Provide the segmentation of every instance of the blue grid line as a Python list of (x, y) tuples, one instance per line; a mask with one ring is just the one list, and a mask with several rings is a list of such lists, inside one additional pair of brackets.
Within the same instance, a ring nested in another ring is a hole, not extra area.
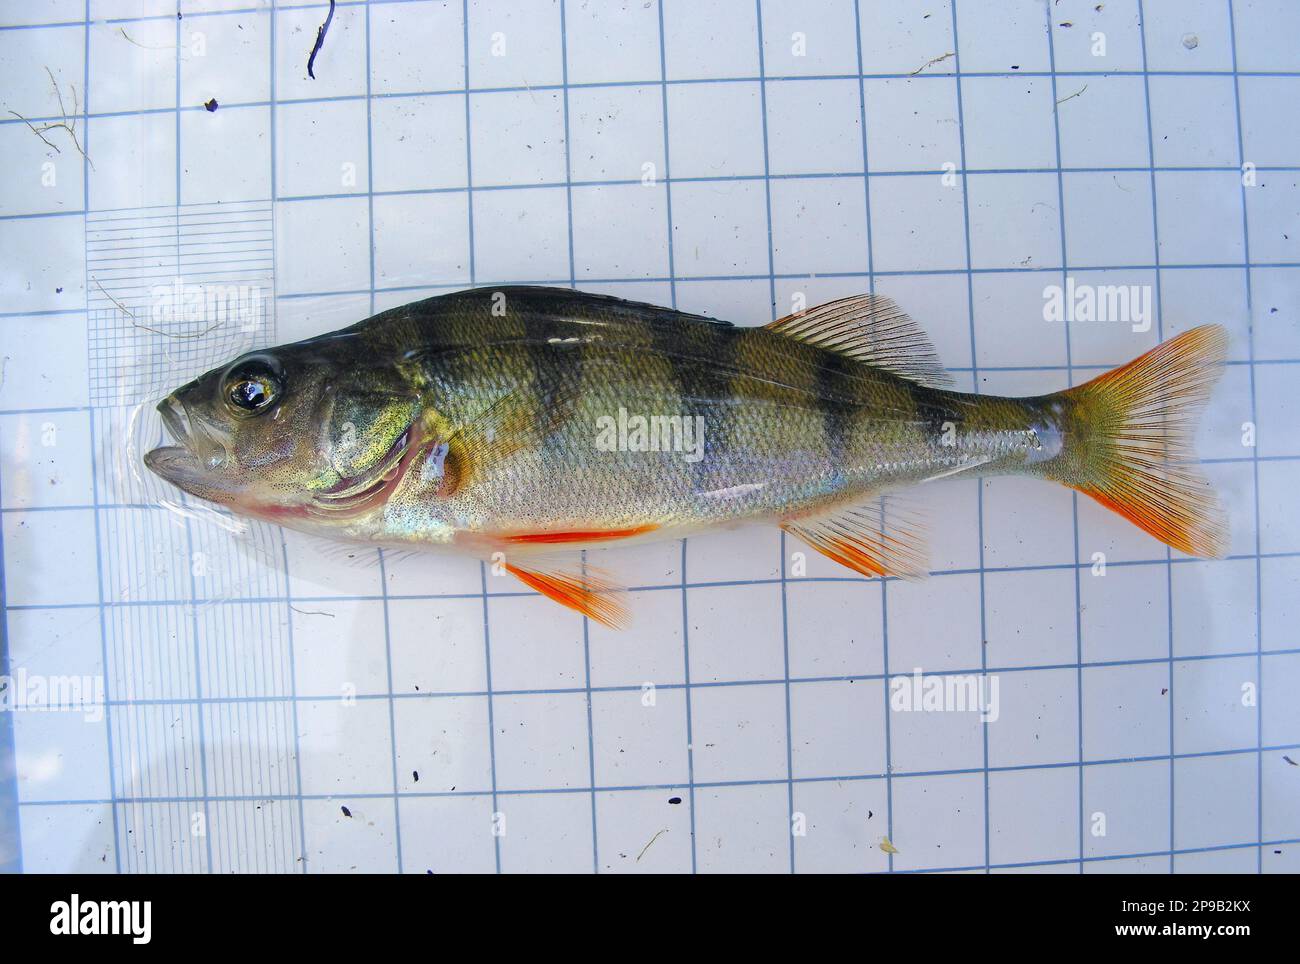
[(680, 559), (681, 577), (680, 587), (683, 636), (683, 686), (686, 710), (688, 781), (690, 812), (691, 859), (691, 874), (698, 873), (696, 822), (696, 781), (694, 769), (694, 743), (691, 689), (689, 639), (690, 632), (688, 610), (687, 553), (687, 540), (682, 538)]
[[(922, 277), (927, 276), (1059, 273), (1059, 266), (973, 268), (969, 270), (958, 268), (907, 270), (875, 270), (875, 277)], [(699, 275), (671, 277), (650, 275), (635, 277), (596, 277), (583, 279), (585, 284), (633, 284), (681, 282), (768, 281), (768, 274)], [(1300, 262), (1272, 262), (1252, 265), (1237, 263), (1166, 264), (1158, 265), (1158, 270), (1265, 269), (1300, 269)], [(466, 283), (449, 281), (404, 285), (378, 286), (375, 291), (387, 293), (411, 291), (462, 290)], [(278, 293), (276, 300), (293, 300), (370, 294), (369, 289), (344, 289)], [(816, 273), (775, 273), (778, 280), (801, 280), (837, 278), (867, 278), (869, 273), (862, 271)], [(0, 311), (0, 318), (11, 317), (29, 318), (56, 315), (84, 315), (86, 308)], [(504, 285), (562, 285), (567, 283), (564, 278), (537, 278), (533, 279), (490, 279), (473, 283), (481, 286)], [(1155, 271), (1157, 265), (1098, 265), (1077, 271), (1092, 273), (1123, 271)], [(1064, 366), (1039, 365), (1035, 366), (980, 366), (981, 371), (1043, 371), (1064, 370)], [(1259, 359), (1256, 364), (1296, 363), (1297, 359)], [(948, 371), (971, 371), (964, 367), (948, 367)], [(1103, 365), (1080, 365), (1076, 367), (1103, 369)], [(1244, 365), (1248, 362), (1229, 360), (1227, 364)]]
[[(1060, 273), (1061, 265), (1028, 267), (950, 268), (911, 270), (875, 270), (874, 277), (921, 277), (928, 276)], [(1229, 263), (1160, 265), (1158, 270), (1192, 270), (1265, 268), (1286, 269), (1300, 268), (1300, 262), (1276, 262), (1251, 266)], [(464, 289), (465, 282), (444, 282), (381, 286), (376, 290), (389, 293)], [(692, 275), (676, 277), (678, 283), (745, 281), (766, 281), (770, 275), (763, 274)], [(667, 283), (672, 279), (666, 276), (647, 275), (638, 277), (584, 277), (584, 283), (591, 285)], [(368, 290), (343, 288), (278, 294), (277, 299), (292, 300), (368, 294)], [(862, 271), (816, 273), (776, 273), (775, 278), (781, 280), (867, 278), (869, 273)], [(486, 279), (474, 283), (480, 287), (490, 287), (500, 285), (564, 285), (565, 278), (531, 278), (527, 279)], [(1106, 265), (1080, 269), (1077, 273), (1097, 273), (1117, 271), (1155, 271), (1156, 265)], [(1033, 366), (979, 366), (982, 371), (1043, 371), (1064, 370), (1064, 366), (1037, 365)], [(62, 310), (0, 312), (0, 317), (12, 316), (31, 317), (43, 314), (78, 313)], [(971, 371), (970, 367), (949, 367), (948, 371)], [(1079, 368), (1104, 368), (1100, 365), (1079, 365)], [(1259, 362), (1277, 364), (1288, 359)], [(1228, 364), (1247, 364), (1239, 360)]]
[[(571, 172), (572, 146), (570, 123), (567, 23), (566, 14), (567, 0), (560, 0), (559, 7), (561, 47), (562, 91), (568, 256), (570, 288), (576, 289), (576, 266), (574, 252), (574, 228), (572, 198), (572, 176)], [(590, 796), (593, 873), (600, 874), (595, 769), (594, 730), (591, 682), (590, 641), (590, 619), (584, 612), (581, 617), (583, 650), (587, 733), (588, 773), (591, 786)], [(585, 549), (581, 554), (582, 573), (586, 577), (587, 555)]]
[[(92, 798), (24, 800), (20, 806), (79, 806), (110, 803), (125, 804), (195, 803), (206, 800), (216, 802), (248, 802), (283, 799), (289, 801), (300, 799), (328, 802), (337, 799), (338, 793), (289, 794), (282, 798), (260, 794), (227, 794), (210, 796), (172, 795), (118, 796), (112, 799)], [(922, 780), (940, 777), (1071, 769), (1080, 767), (1077, 761), (944, 768), (893, 772), (892, 780)], [(591, 790), (584, 786), (570, 787), (536, 787), (459, 789), (444, 791), (401, 791), (395, 795), (410, 799), (462, 797), (528, 796), (565, 794), (586, 795)], [(796, 784), (866, 782), (886, 779), (887, 774), (878, 772), (857, 772), (793, 778)], [(696, 787), (710, 789), (765, 786), (783, 786), (789, 781), (784, 776), (767, 778), (706, 781), (697, 782)], [(1183, 760), (1251, 756), (1259, 752), (1259, 747), (1251, 745), (1246, 747), (1181, 753), (1174, 759)], [(595, 788), (598, 793), (626, 793), (679, 788), (679, 782), (599, 785)], [(1086, 760), (1083, 767), (1127, 766), (1135, 763), (1167, 761), (1165, 754)], [(348, 794), (349, 798), (384, 800), (396, 794), (388, 791), (365, 791)], [(1300, 743), (1263, 747), (1267, 753), (1300, 749)], [(1157, 854), (1168, 855), (1169, 850), (1160, 850)], [(1078, 858), (1062, 858), (1071, 862)]]
[[(84, 26), (99, 24), (125, 24), (143, 22), (154, 22), (172, 19), (170, 14), (143, 14), (132, 17), (107, 17), (96, 20), (89, 17), (88, 13), (84, 19), (0, 25), (0, 32)], [(265, 13), (267, 8), (258, 6), (245, 6), (210, 10), (193, 10), (184, 15), (191, 19)], [(337, 6), (344, 8), (372, 4), (378, 6), (417, 2), (422, 0), (338, 0)], [(1061, 76), (1076, 74), (1090, 75), (1099, 73), (1136, 74), (1141, 72), (1132, 70), (1118, 71), (1062, 71)], [(296, 11), (325, 7), (325, 3), (315, 4), (296, 4), (284, 9)], [(952, 76), (949, 72), (940, 71), (929, 74), (913, 73), (897, 75), (901, 77)], [(1010, 76), (1044, 76), (1047, 72), (1037, 71), (1015, 71)], [(1230, 72), (1221, 69), (1194, 72), (1222, 76)], [(1163, 74), (1168, 73), (1179, 74), (1185, 72), (1156, 70), (1151, 73)], [(1243, 72), (1244, 77), (1262, 72)]]
[[(182, 201), (183, 161), (183, 144), (181, 126), (181, 71), (180, 66), (181, 22), (178, 16), (174, 27), (175, 51), (174, 109), (175, 164), (174, 183), (176, 206), (173, 213), (173, 220), (176, 236), (180, 238), (180, 205)], [(206, 724), (203, 712), (196, 712), (197, 723), (199, 770), (204, 799), (203, 806), (203, 838), (208, 872), (213, 870), (212, 828), (210, 807), (208, 801), (208, 780)], [(197, 607), (191, 607), (190, 626), (193, 637), (191, 652), (193, 663), (193, 679), (196, 695), (201, 698), (203, 694), (203, 680)], [(191, 562), (194, 558), (192, 518), (185, 517), (184, 524), (187, 557)], [(189, 574), (189, 587), (192, 598), (199, 595), (192, 563)], [(176, 248), (176, 277), (181, 276), (180, 253)], [(189, 502), (188, 496), (182, 496), (182, 502)]]
[[(292, 833), (294, 810), (284, 816), (289, 824), (289, 833), (282, 833), (290, 865), (299, 873), (307, 874), (307, 820), (303, 801), (302, 752), (298, 716), (298, 700), (291, 701), (289, 721), (292, 731), (292, 753), (295, 759), (292, 774), (292, 789), (298, 797), (298, 833)], [(272, 295), (269, 322), (274, 327), (274, 266), (277, 262), (276, 232), (274, 228), (274, 200), (278, 170), (276, 164), (276, 19), (273, 0), (269, 25), (268, 85), (270, 92), (269, 124), (270, 198), (264, 209), (253, 200), (252, 212), (265, 213), (270, 223), (270, 238), (272, 270)], [(279, 535), (279, 560), (283, 582), (283, 619), (286, 651), (281, 660), (281, 667), (287, 678), (279, 679), (279, 690), (287, 689), (293, 697), (298, 695), (298, 666), (295, 654), (294, 623), (290, 599), (289, 548), (281, 531)], [(290, 781), (290, 774), (282, 774), (281, 781)], [(286, 812), (281, 809), (276, 816)]]
[[(972, 392), (981, 395), (974, 315), (974, 302), (969, 198), (967, 175), (964, 104), (962, 90), (958, 33), (957, 0), (951, 0), (950, 7), (953, 33), (955, 86), (957, 102), (963, 220), (967, 289), (967, 303), (972, 369)], [(987, 678), (987, 650), (984, 533), (984, 480), (977, 479), (978, 578), (980, 611), (981, 676)], [(983, 766), (984, 871), (988, 874), (990, 864), (989, 766), (987, 726), (981, 726)]]
[[(1261, 547), (1261, 531), (1258, 441), (1257, 437), (1251, 449), (1255, 536), (1256, 693), (1256, 732), (1258, 745), (1256, 794), (1258, 834), (1261, 844), (1257, 852), (1257, 872), (1263, 873), (1263, 702), (1265, 698), (1263, 673), (1262, 564), (1259, 554)], [(1247, 346), (1249, 366), (1250, 416), (1252, 424), (1258, 426), (1256, 377), (1254, 365), (1254, 307), (1252, 269), (1245, 270), (1247, 325)], [(1246, 163), (1241, 112), (1240, 79), (1237, 70), (1237, 50), (1235, 28), (1235, 0), (1228, 0), (1229, 38), (1232, 54), (1234, 102), (1238, 157), (1241, 167)], [(1243, 253), (1248, 266), (1251, 261), (1247, 193), (1247, 188), (1243, 178), (1241, 188)]]
[(658, 45), (660, 73), (661, 110), (662, 114), (665, 197), (667, 224), (668, 281), (670, 288), (670, 306), (677, 309), (677, 299), (674, 244), (673, 239), (674, 224), (672, 206), (672, 194), (671, 159), (667, 86), (666, 52), (662, 0), (657, 1)]
[[(1143, 0), (1138, 0), (1139, 20), (1139, 38), (1142, 51), (1144, 101), (1150, 169), (1149, 179), (1152, 202), (1153, 254), (1156, 266), (1154, 291), (1156, 311), (1157, 339), (1163, 341), (1163, 303), (1158, 207), (1159, 202), (1156, 181), (1154, 145), (1154, 128), (1151, 111), (1149, 73), (1144, 69), (1148, 66), (1145, 29), (1145, 12)], [(1168, 669), (1167, 674), (1167, 695), (1169, 699), (1167, 722), (1169, 730), (1169, 871), (1173, 872), (1176, 823), (1176, 792), (1175, 743), (1174, 618), (1171, 553), (1166, 547), (1166, 601)]]
[[(284, 599), (289, 657), (289, 690), (292, 695), (292, 714), (295, 788), (298, 802), (298, 823), (299, 873), (309, 873), (306, 837), (306, 818), (303, 798), (301, 733), (298, 709), (296, 647), (292, 613), (293, 597), (287, 545), (282, 529), (280, 539), (281, 558), (285, 580)], [(276, 46), (276, 0), (271, 0), (269, 79), (271, 98), (269, 125), (270, 151), (270, 183), (273, 203), (277, 187), (278, 167), (277, 163)]]
[[(407, 693), (381, 691), (344, 695), (330, 692), (315, 694), (195, 697), (137, 697), (105, 700), (94, 705), (116, 707), (151, 706), (197, 706), (245, 703), (328, 702), (378, 700), (421, 700), (488, 696), (488, 690), (433, 690)], [(902, 672), (796, 676), (788, 681), (793, 685), (839, 682), (893, 681), (913, 678), (911, 670)], [(692, 690), (785, 685), (784, 676), (701, 681), (688, 684)], [(996, 675), (1079, 669), (1078, 663), (1017, 664), (987, 668), (987, 674)], [(586, 685), (579, 687), (562, 687), (493, 689), (493, 696), (538, 696), (586, 694)], [(1239, 660), (1256, 656), (1256, 649), (1241, 651), (1175, 656), (1174, 664)], [(1089, 662), (1082, 665), (1083, 669), (1143, 666), (1169, 663), (1167, 656)], [(946, 668), (925, 674), (935, 679), (979, 675), (985, 671), (982, 666)], [(610, 684), (591, 686), (592, 693), (629, 693), (642, 691), (642, 684)], [(1264, 651), (1262, 656), (1300, 655), (1300, 647)], [(661, 683), (656, 689), (675, 690), (688, 688), (686, 683)], [(534, 593), (515, 593), (510, 596), (530, 596)], [(299, 597), (292, 597), (299, 602), (310, 601)], [(481, 598), (476, 594), (465, 598)], [(680, 590), (676, 586), (663, 588)]]
[[(1050, 83), (1053, 106), (1053, 126), (1058, 202), (1058, 226), (1060, 241), (1062, 287), (1067, 284), (1069, 274), (1062, 162), (1058, 90), (1051, 4), (1044, 3), (1044, 12), (1051, 77)], [(1075, 612), (1076, 661), (1080, 665), (1076, 670), (1076, 720), (1079, 761), (1084, 760), (1083, 725), (1082, 621), (1081, 572), (1077, 567), (1073, 573)], [(1078, 803), (1077, 822), (1079, 857), (1078, 873), (1083, 874), (1083, 858), (1085, 854), (1084, 815), (1084, 785), (1082, 765), (1078, 772)], [(1071, 502), (1073, 557), (1077, 563), (1080, 558), (1080, 544), (1078, 502), (1078, 493), (1071, 491)], [(1067, 387), (1075, 384), (1070, 323), (1064, 325), (1066, 355)]]
[[(779, 316), (776, 304), (773, 226), (772, 217), (770, 164), (762, 0), (755, 0), (755, 9), (759, 71), (760, 110), (763, 150), (765, 210), (767, 235), (769, 298), (773, 321)], [(787, 820), (794, 821), (793, 747), (789, 659), (788, 602), (786, 587), (786, 535), (783, 529), (778, 540), (781, 608), (782, 616), (782, 645), (784, 676), (784, 698), (787, 786)], [(789, 835), (789, 870), (792, 875), (795, 871), (796, 838), (791, 824)]]
[[(283, 195), (273, 199), (278, 203), (297, 203), (318, 201), (358, 199), (372, 193), (375, 197), (411, 197), (478, 192), (523, 191), (603, 187), (640, 186), (643, 182), (638, 178), (604, 178), (515, 184), (511, 183), (391, 189), (370, 192), (350, 191)], [(685, 176), (663, 179), (669, 183), (692, 184), (766, 181), (810, 181), (834, 179), (879, 178), (930, 178), (947, 174), (965, 173), (994, 176), (1058, 172), (1053, 166), (1028, 168), (974, 168), (957, 170), (927, 169), (889, 171), (846, 171)], [(40, 211), (0, 213), (0, 221), (25, 221), (69, 217), (82, 217), (108, 210), (126, 211), (138, 209), (93, 209), (85, 207)], [(1114, 166), (1110, 167), (1061, 167), (1059, 172), (1072, 174), (1125, 173), (1148, 173), (1151, 167)], [(1239, 168), (1218, 166), (1156, 166), (1155, 173), (1239, 173)], [(1266, 173), (1297, 173), (1299, 166), (1257, 166), (1256, 171)], [(1085, 271), (1108, 270), (1105, 266), (1089, 266), (1079, 269)], [(148, 229), (134, 228), (99, 229), (99, 232)], [(1051, 267), (1035, 267), (1022, 270), (1051, 271)], [(211, 233), (234, 234), (250, 232), (228, 231)], [(172, 114), (174, 108), (156, 110)], [(1279, 266), (1276, 261), (1261, 266)], [(137, 116), (134, 111), (124, 116)], [(129, 218), (103, 220), (134, 220)], [(1214, 266), (1197, 264), (1192, 267)], [(90, 243), (103, 243), (104, 239)]]
[[(689, 626), (688, 612), (687, 555), (686, 540), (682, 539), (680, 550), (681, 577), (680, 582), (682, 624), (685, 722), (686, 728), (687, 779), (691, 869), (692, 875), (698, 871), (696, 835), (696, 810), (692, 707), (690, 679)], [(667, 223), (666, 240), (669, 271), (670, 306), (676, 309), (678, 305), (675, 264), (674, 225), (672, 202), (672, 189), (666, 58), (666, 38), (664, 24), (663, 0), (656, 2), (664, 159), (665, 202)]]
[[(882, 673), (886, 682), (882, 687), (886, 772), (886, 835), (892, 842), (894, 833), (893, 819), (892, 748), (892, 729), (889, 685), (888, 579), (880, 579)], [(858, 80), (860, 138), (863, 160), (864, 215), (866, 236), (868, 289), (874, 294), (876, 289), (872, 219), (869, 151), (865, 89), (865, 81), (860, 76)], [(858, 74), (864, 74), (860, 0), (854, 0), (855, 43)], [(894, 869), (894, 854), (886, 851), (886, 861), (889, 871)]]
[[(385, 657), (385, 668), (389, 692), (388, 709), (392, 780), (394, 791), (394, 845), (397, 871), (400, 875), (404, 870), (402, 840), (402, 820), (398, 794), (399, 786), (398, 780), (396, 702), (393, 698), (393, 671), (390, 611), (384, 549), (378, 548), (377, 552), (382, 600), (382, 621)], [(365, 32), (366, 135), (367, 151), (367, 214), (370, 294), (369, 315), (375, 314), (376, 238), (374, 211), (374, 172), (371, 48), (371, 6), (365, 3)]]
[[(273, 597), (250, 596), (246, 597), (209, 597), (196, 600), (159, 599), (109, 600), (102, 605), (107, 609), (162, 605), (185, 606), (192, 603), (200, 605), (234, 605), (284, 601)], [(1090, 568), (1089, 562), (986, 567), (984, 572), (1011, 573), (1068, 570)], [(688, 589), (697, 589), (752, 585), (779, 584), (778, 577), (727, 580), (712, 580), (686, 584)], [(383, 596), (365, 593), (294, 597), (298, 602), (379, 601)], [(399, 600), (442, 600), (480, 597), (478, 593), (392, 593), (389, 598)], [(32, 604), (11, 604), (8, 608), (15, 611), (96, 608), (98, 603), (36, 603)], [(791, 583), (812, 582), (867, 582), (863, 576), (790, 576), (786, 580)], [(1108, 568), (1139, 567), (1164, 565), (1164, 559), (1113, 560), (1107, 563)], [(674, 591), (680, 588), (680, 583), (665, 584), (661, 583), (627, 587), (633, 592)], [(930, 571), (930, 577), (978, 574), (978, 567)], [(1260, 558), (1275, 559), (1288, 559), (1300, 557), (1300, 551), (1290, 552), (1262, 553)], [(1173, 565), (1201, 565), (1205, 561), (1192, 557), (1177, 557), (1168, 561)], [(492, 593), (492, 597), (529, 596), (533, 592), (504, 590)], [(1226, 556), (1221, 561), (1242, 561), (1257, 558), (1253, 552)], [(889, 576), (884, 581), (899, 581), (899, 577)]]
[[(0, 711), (0, 873), (21, 873), (23, 866), (18, 780), (14, 735), (15, 713), (10, 711)], [(0, 679), (11, 680), (11, 660), (8, 624), (7, 591), (3, 531), (0, 528)], [(5, 860), (5, 849), (8, 845), (13, 847), (12, 860)], [(3, 502), (3, 490), (0, 488), (0, 502)]]
[[(104, 548), (101, 532), (100, 511), (96, 508), (92, 514), (95, 536), (97, 583), (102, 666), (105, 678), (104, 685), (105, 698), (110, 699), (107, 618), (105, 588)], [(92, 499), (98, 508), (100, 499), (99, 462), (97, 451), (95, 416), (92, 410), (89, 414)], [(85, 0), (84, 6), (86, 25), (83, 30), (83, 105), (89, 105), (90, 49), (90, 0)], [(105, 725), (110, 796), (117, 797), (116, 763), (112, 735), (112, 718), (106, 706), (105, 711)], [(122, 845), (118, 806), (111, 803), (115, 871), (120, 874), (122, 870)], [(83, 198), (90, 198), (88, 154), (83, 153), (82, 173)], [(83, 152), (88, 152), (91, 141), (90, 131), (86, 129), (83, 133)], [(85, 286), (87, 293), (90, 289), (87, 275)]]
[[(213, 866), (211, 816), (207, 800), (208, 794), (207, 740), (204, 713), (196, 712), (200, 779), (203, 790), (204, 843), (207, 860), (207, 868), (210, 872)], [(193, 684), (197, 699), (203, 699), (202, 672), (198, 618), (198, 607), (190, 606), (190, 627), (193, 638), (190, 654), (193, 661)], [(189, 573), (190, 594), (197, 597), (197, 589), (192, 562), (195, 556), (193, 545), (193, 521), (186, 517), (184, 524), (186, 556), (191, 562)], [(154, 610), (156, 619), (158, 610)]]
[[(495, 721), (492, 682), (492, 665), (486, 563), (479, 563), (483, 620), (485, 675), (489, 736), (489, 759), (492, 790), (491, 798), (493, 811), (492, 818), (495, 870), (497, 874), (501, 874), (501, 835), (498, 831), (499, 802), (495, 742)], [(470, 98), (465, 96), (466, 143), (466, 173), (468, 189), (473, 191), (473, 179)], [(475, 284), (476, 272), (472, 193), (467, 204), (469, 247), (468, 254), (471, 287)], [(469, 21), (468, 0), (462, 0), (463, 53), (465, 86), (469, 88)]]
[(295, 796), (298, 803), (298, 844), (300, 857), (298, 871), (303, 874), (308, 873), (305, 809), (302, 793), (302, 759), (298, 705), (303, 699), (297, 694), (296, 645), (292, 615), (292, 589), (289, 579), (287, 544), (281, 532), (280, 539), (281, 561), (284, 568), (285, 588), (284, 604), (290, 611), (287, 616), (287, 641), (289, 661), (289, 689), (292, 712)]
[[(636, 80), (571, 83), (569, 89), (601, 89), (656, 86), (660, 84), (689, 87), (722, 84), (792, 83), (869, 80), (953, 80), (957, 75), (951, 73), (913, 74), (883, 73), (747, 76), (716, 78), (666, 78), (662, 80)], [(174, 113), (178, 109), (189, 114), (206, 111), (204, 104), (191, 104), (178, 107), (152, 107), (99, 112), (84, 111), (57, 115), (0, 118), (0, 126), (37, 123), (149, 116)], [(375, 92), (372, 99), (395, 100), (427, 97), (561, 91), (565, 84), (537, 84), (533, 85), (433, 89), (416, 91)], [(1233, 75), (1230, 71), (1108, 71), (1060, 71), (1055, 76), (1094, 78), (1100, 76), (1225, 77)], [(362, 101), (366, 95), (358, 93), (286, 98), (279, 101), (280, 106), (301, 106)], [(1010, 72), (984, 71), (960, 74), (962, 78), (975, 79), (1050, 78), (1052, 73), (1021, 71)], [(1289, 79), (1300, 77), (1300, 71), (1241, 71), (1238, 76)], [(270, 101), (251, 100), (222, 103), (220, 109), (232, 111), (270, 107)], [(1193, 166), (1186, 170), (1203, 170), (1208, 168)]]

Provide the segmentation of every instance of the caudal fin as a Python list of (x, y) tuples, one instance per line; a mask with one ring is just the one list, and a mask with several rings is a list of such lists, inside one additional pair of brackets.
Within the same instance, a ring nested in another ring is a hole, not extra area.
[(1220, 325), (1205, 325), (1183, 333), (1122, 366), (1056, 396), (1064, 403), (1062, 417), (1067, 432), (1065, 450), (1049, 471), (1051, 477), (1099, 501), (1171, 547), (1195, 556), (1216, 557), (1225, 554), (1229, 540), (1225, 512), (1208, 481), (1191, 463), (1191, 443), (1198, 415), (1220, 373), (1228, 338)]

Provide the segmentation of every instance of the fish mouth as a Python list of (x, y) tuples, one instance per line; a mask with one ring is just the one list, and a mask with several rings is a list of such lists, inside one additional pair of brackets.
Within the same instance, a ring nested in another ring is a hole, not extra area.
[(151, 471), (174, 484), (197, 479), (202, 474), (203, 464), (195, 450), (191, 419), (182, 404), (171, 395), (156, 406), (166, 430), (176, 444), (160, 446), (146, 452), (142, 460)]
[(386, 503), (400, 484), (419, 451), (425, 447), (425, 439), (417, 417), (407, 427), (373, 467), (358, 475), (343, 479), (329, 488), (313, 494), (311, 503), (306, 507), (309, 513), (320, 518), (338, 519), (355, 517)]

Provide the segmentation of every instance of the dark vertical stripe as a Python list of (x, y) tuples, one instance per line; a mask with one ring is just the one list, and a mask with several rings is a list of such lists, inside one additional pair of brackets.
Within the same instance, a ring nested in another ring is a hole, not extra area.
[(732, 409), (722, 401), (733, 397), (732, 375), (742, 330), (699, 321), (688, 315), (665, 319), (646, 326), (650, 339), (648, 352), (665, 360), (674, 383), (679, 412), (646, 413), (704, 417), (704, 458), (691, 464), (692, 488), (696, 492), (714, 488), (713, 475), (731, 451)]
[(854, 423), (857, 408), (841, 400), (856, 397), (861, 393), (862, 364), (835, 353), (823, 352), (816, 368), (816, 389), (820, 405), (828, 453), (838, 475), (845, 468), (847, 440)]

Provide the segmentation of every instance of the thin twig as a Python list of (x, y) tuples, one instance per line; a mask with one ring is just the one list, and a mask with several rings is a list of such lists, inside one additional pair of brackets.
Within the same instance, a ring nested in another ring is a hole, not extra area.
[(667, 832), (667, 827), (657, 832), (644, 847), (636, 859), (636, 862), (639, 862), (649, 848), (663, 833)]
[(137, 41), (128, 35), (124, 27), (119, 27), (119, 31), (123, 38), (132, 44), (142, 49), (163, 51), (164, 50), (175, 50), (180, 48), (177, 44), (151, 45), (144, 44)]
[(182, 339), (194, 339), (201, 338), (220, 327), (221, 323), (217, 322), (201, 332), (186, 334), (178, 334), (157, 329), (139, 322), (134, 313), (115, 298), (107, 291), (97, 278), (92, 278), (92, 280), (99, 289), (116, 307), (130, 318), (134, 327), (169, 338)]
[(47, 145), (60, 154), (60, 149), (43, 135), (53, 129), (63, 129), (68, 133), (77, 151), (87, 162), (93, 171), (94, 165), (80, 144), (75, 129), (76, 119), (80, 109), (75, 86), (70, 84), (73, 101), (73, 113), (70, 120), (64, 104), (60, 89), (51, 69), (47, 66), (46, 71), (50, 79), (59, 107), (62, 120), (58, 122), (44, 122), (39, 128), (24, 116), (12, 110), (8, 112), (21, 120)]
[(1087, 90), (1088, 85), (1084, 84), (1082, 88), (1074, 93), (1056, 102), (1057, 106), (1058, 106), (1074, 98), (1078, 97)]
[(61, 153), (60, 148), (47, 139), (44, 135), (42, 129), (38, 129), (32, 122), (15, 111), (11, 110), (8, 112), (16, 117), (27, 125), (43, 142), (57, 153)]
[(327, 616), (331, 618), (335, 618), (337, 614), (323, 611), (307, 610), (303, 610), (291, 604), (290, 605), (289, 609), (304, 615), (314, 615)]
[(949, 52), (933, 58), (914, 70), (910, 72), (909, 76), (914, 76), (929, 67), (944, 61), (955, 56), (955, 52)]

